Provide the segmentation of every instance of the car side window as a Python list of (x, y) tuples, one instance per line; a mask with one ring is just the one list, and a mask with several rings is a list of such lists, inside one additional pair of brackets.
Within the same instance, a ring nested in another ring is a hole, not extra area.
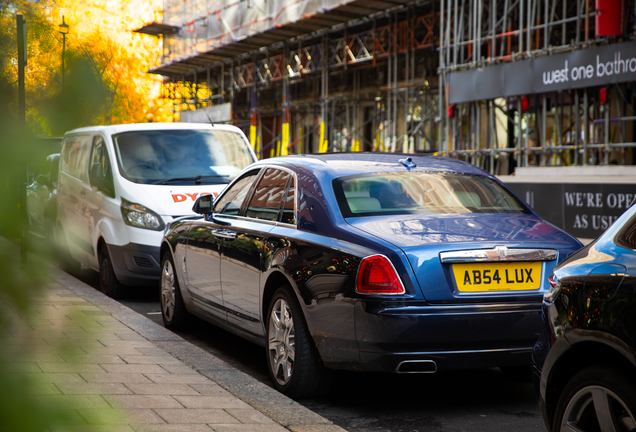
[(215, 201), (213, 212), (218, 214), (233, 215), (237, 215), (240, 213), (241, 207), (247, 196), (260, 170), (254, 170), (247, 173), (233, 184), (230, 187), (226, 192)]
[(52, 166), (51, 165), (51, 160), (47, 159), (40, 167), (36, 174), (34, 178), (37, 182), (47, 186), (49, 186), (51, 170)]
[(105, 142), (101, 136), (95, 136), (93, 139), (93, 143), (90, 166), (90, 174), (91, 184), (108, 196), (114, 197), (114, 189), (111, 166)]
[(282, 205), (289, 179), (291, 175), (284, 171), (278, 169), (268, 168), (260, 181), (258, 186), (247, 208), (246, 216), (259, 219), (274, 221), (278, 221), (280, 214)]
[(296, 225), (295, 206), (295, 193), (296, 187), (292, 176), (285, 200), (282, 215), (281, 222), (289, 224)]

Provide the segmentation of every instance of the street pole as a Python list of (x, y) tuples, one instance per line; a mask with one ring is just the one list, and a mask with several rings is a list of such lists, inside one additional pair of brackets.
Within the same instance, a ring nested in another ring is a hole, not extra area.
[(69, 26), (65, 23), (64, 19), (64, 15), (62, 24), (59, 25), (59, 32), (62, 34), (63, 38), (63, 42), (62, 57), (61, 61), (62, 65), (62, 92), (64, 92), (65, 84), (65, 65), (64, 61), (65, 53), (65, 42), (66, 34), (68, 34), (69, 30)]

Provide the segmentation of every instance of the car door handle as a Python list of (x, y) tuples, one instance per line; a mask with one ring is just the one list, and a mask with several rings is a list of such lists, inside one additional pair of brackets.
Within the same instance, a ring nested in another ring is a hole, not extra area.
[(83, 199), (86, 195), (86, 192), (83, 190), (81, 190), (79, 194)]
[(231, 240), (235, 239), (237, 235), (236, 233), (231, 231), (217, 230), (212, 230), (212, 233), (215, 237), (226, 240)]

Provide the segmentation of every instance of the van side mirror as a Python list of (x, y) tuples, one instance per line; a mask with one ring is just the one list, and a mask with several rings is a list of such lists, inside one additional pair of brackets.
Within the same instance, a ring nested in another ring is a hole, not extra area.
[(192, 209), (195, 213), (204, 215), (208, 214), (212, 212), (212, 203), (213, 199), (212, 195), (202, 195), (196, 200), (194, 205)]

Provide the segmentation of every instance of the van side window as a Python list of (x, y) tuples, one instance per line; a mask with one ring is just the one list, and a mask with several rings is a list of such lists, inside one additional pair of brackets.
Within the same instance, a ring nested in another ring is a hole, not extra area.
[(93, 139), (93, 145), (90, 166), (90, 181), (92, 186), (94, 186), (103, 193), (108, 196), (114, 198), (114, 189), (110, 158), (109, 158), (105, 142), (101, 136), (95, 136)]
[(89, 168), (87, 165), (89, 152), (90, 152), (90, 135), (73, 135), (65, 138), (64, 146), (62, 154), (62, 162), (61, 169), (69, 175), (86, 183), (88, 182), (88, 172)]

